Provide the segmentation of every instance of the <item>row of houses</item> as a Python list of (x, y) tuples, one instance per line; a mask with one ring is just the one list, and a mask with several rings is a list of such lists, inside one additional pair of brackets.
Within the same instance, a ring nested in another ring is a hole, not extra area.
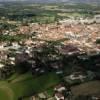
[(91, 24), (95, 23), (99, 24), (100, 22), (100, 15), (95, 15), (94, 18), (88, 18), (84, 19), (82, 18), (75, 20), (77, 19), (66, 19), (59, 21), (59, 23), (63, 23), (74, 24), (72, 23), (77, 24)]

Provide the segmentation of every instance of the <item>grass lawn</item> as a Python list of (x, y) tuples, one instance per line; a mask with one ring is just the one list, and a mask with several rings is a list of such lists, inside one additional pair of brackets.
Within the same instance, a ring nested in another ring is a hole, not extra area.
[[(42, 75), (38, 77), (34, 77), (29, 73), (25, 73), (27, 74), (19, 75), (21, 76), (15, 75), (15, 76), (11, 79), (13, 79), (12, 81), (8, 83), (7, 81), (0, 81), (0, 100), (18, 100), (18, 97), (23, 96), (29, 96), (35, 93), (41, 92), (44, 91), (49, 88), (57, 84), (57, 82), (58, 84), (60, 80), (58, 76), (54, 73), (49, 73), (45, 75)], [(14, 78), (16, 76), (15, 80)]]
[(11, 100), (13, 100), (12, 95), (12, 90), (11, 92), (9, 88), (0, 88), (0, 99), (3, 100), (8, 100), (6, 99)]
[(47, 94), (52, 97), (54, 93), (54, 88), (51, 88), (47, 90)]
[(14, 100), (14, 99), (13, 95), (14, 96), (13, 92), (10, 88), (9, 84), (5, 81), (4, 83), (4, 81), (0, 81), (0, 100)]

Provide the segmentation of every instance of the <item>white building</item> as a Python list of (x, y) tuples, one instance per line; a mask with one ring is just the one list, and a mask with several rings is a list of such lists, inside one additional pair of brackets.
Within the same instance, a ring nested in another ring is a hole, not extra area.
[(100, 15), (96, 15), (95, 14), (94, 19), (96, 23), (100, 23)]
[(0, 63), (0, 68), (3, 68), (4, 66), (4, 64)]

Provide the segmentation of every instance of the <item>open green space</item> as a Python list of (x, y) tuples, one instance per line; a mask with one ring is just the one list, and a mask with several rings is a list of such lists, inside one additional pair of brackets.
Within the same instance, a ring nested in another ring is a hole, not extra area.
[(0, 41), (22, 41), (20, 40), (29, 38), (29, 36), (23, 35), (23, 34), (11, 36), (9, 35), (5, 35), (1, 34), (0, 37)]
[[(59, 4), (33, 4), (27, 3), (27, 5), (25, 4), (15, 4), (17, 3), (13, 4), (12, 3), (8, 5), (5, 4), (3, 7), (0, 8), (0, 19), (5, 21), (9, 19), (10, 20), (21, 22), (30, 22), (34, 23), (32, 22), (47, 23), (51, 23), (57, 21), (59, 20), (57, 19), (61, 19), (69, 17), (79, 17), (83, 16), (84, 17), (88, 17), (92, 16), (92, 18), (95, 14), (99, 14), (100, 12), (99, 10), (100, 8), (99, 6), (86, 4), (80, 4), (70, 5), (61, 3)], [(5, 27), (9, 29), (10, 28), (5, 26), (7, 25), (3, 25), (3, 27)], [(11, 25), (9, 25), (12, 27), (15, 27)]]
[(32, 76), (28, 71), (28, 73), (21, 75), (13, 75), (15, 76), (9, 79), (11, 81), (0, 81), (0, 100), (18, 100), (19, 97), (25, 97), (33, 95), (36, 93), (44, 91), (49, 88), (55, 85), (60, 82), (60, 80), (58, 76), (54, 73), (49, 73), (45, 75), (37, 76)]
[(13, 98), (12, 94), (13, 95), (11, 90), (7, 87), (4, 88), (0, 88), (0, 99), (3, 100), (8, 100), (6, 99), (11, 100), (13, 100), (12, 96)]

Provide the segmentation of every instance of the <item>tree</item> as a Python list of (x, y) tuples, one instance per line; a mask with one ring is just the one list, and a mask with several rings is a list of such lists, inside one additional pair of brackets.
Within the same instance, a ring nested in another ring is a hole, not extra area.
[(21, 74), (26, 73), (24, 72), (30, 71), (28, 70), (32, 67), (31, 66), (28, 62), (29, 57), (28, 54), (24, 53), (22, 54), (17, 54), (15, 58), (15, 71)]
[(96, 42), (96, 44), (100, 44), (100, 39), (97, 39)]

